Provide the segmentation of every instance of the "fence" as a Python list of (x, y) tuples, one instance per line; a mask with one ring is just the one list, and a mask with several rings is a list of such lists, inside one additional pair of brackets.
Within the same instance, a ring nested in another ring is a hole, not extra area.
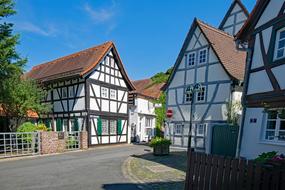
[(0, 133), (0, 158), (11, 157), (29, 155), (33, 155), (40, 154), (40, 136), (38, 132), (28, 132), (26, 133)]
[(66, 147), (67, 150), (76, 150), (80, 149), (80, 132), (76, 131), (72, 132), (67, 132), (67, 136)]
[(252, 189), (260, 190), (285, 190), (285, 163), (263, 165), (254, 163), (253, 161), (249, 161), (240, 159), (235, 159), (227, 158), (220, 156), (207, 155), (202, 153), (192, 152), (191, 151), (189, 160), (190, 164), (187, 170), (186, 185), (185, 190), (224, 190), (254, 190)]

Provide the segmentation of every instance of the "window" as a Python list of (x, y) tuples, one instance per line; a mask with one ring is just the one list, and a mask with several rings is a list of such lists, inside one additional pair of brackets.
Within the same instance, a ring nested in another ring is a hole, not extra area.
[(110, 134), (112, 135), (116, 135), (117, 133), (117, 121), (115, 120), (110, 120)]
[(204, 136), (206, 125), (207, 124), (199, 124), (197, 125), (196, 126), (196, 132), (197, 136)]
[(68, 131), (68, 120), (67, 119), (63, 119), (63, 127), (64, 131)]
[(116, 90), (112, 89), (110, 89), (110, 99), (112, 99), (116, 100)]
[(206, 88), (204, 87), (202, 87), (200, 92), (197, 93), (197, 102), (201, 102), (205, 101), (205, 94)]
[(277, 110), (272, 110), (267, 113), (267, 121), (265, 131), (265, 140), (280, 142), (285, 142), (285, 113), (284, 109), (280, 114)]
[(196, 53), (194, 52), (195, 53), (190, 53), (188, 56), (188, 66), (192, 66), (195, 65), (195, 59)]
[(69, 87), (69, 97), (72, 97), (70, 98), (74, 97), (74, 86), (70, 86), (72, 87)]
[(62, 90), (62, 98), (67, 98), (67, 87), (63, 87)]
[(206, 63), (207, 59), (207, 49), (203, 49), (199, 51), (199, 62), (200, 64), (205, 63)]
[(280, 59), (285, 57), (285, 51), (284, 53), (285, 49), (285, 28), (282, 29), (278, 31), (277, 30), (277, 35), (275, 49), (275, 59)]
[(102, 87), (101, 88), (101, 97), (104, 98), (108, 98), (108, 88)]
[(146, 122), (145, 126), (148, 127), (152, 127), (152, 119), (150, 118), (146, 118), (145, 122), (146, 120)]
[(185, 96), (185, 101), (186, 103), (191, 102), (192, 102), (193, 94), (194, 93), (186, 93)]
[(176, 124), (174, 128), (174, 134), (182, 134), (182, 129), (183, 125), (181, 124)]
[(102, 119), (102, 135), (108, 135), (109, 133), (109, 131), (108, 120), (104, 119)]

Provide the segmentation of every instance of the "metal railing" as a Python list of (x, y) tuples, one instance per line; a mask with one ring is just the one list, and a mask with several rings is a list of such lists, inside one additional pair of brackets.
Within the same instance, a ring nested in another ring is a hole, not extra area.
[(40, 154), (40, 136), (39, 132), (18, 132), (16, 133), (0, 133), (0, 158), (12, 157), (19, 156), (33, 155)]
[(66, 146), (66, 150), (71, 150), (69, 151), (76, 150), (80, 149), (80, 132), (78, 131), (69, 131), (71, 132), (67, 132)]

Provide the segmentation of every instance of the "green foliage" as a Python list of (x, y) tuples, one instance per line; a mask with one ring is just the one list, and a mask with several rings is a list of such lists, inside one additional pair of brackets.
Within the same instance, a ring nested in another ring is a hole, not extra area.
[(19, 127), (17, 128), (17, 132), (35, 132), (37, 129), (36, 125), (30, 122), (26, 122), (24, 123)]
[(271, 151), (273, 152), (265, 152), (259, 155), (255, 160), (256, 162), (263, 163), (272, 159), (277, 155), (277, 152), (275, 151)]
[(240, 117), (239, 113), (242, 109), (242, 106), (240, 102), (238, 101), (234, 101), (232, 102), (228, 102), (227, 105), (227, 110), (226, 114), (227, 116), (227, 120), (228, 124), (237, 125), (238, 125), (238, 121)]
[(45, 124), (41, 123), (36, 126), (36, 130), (41, 131), (48, 131), (48, 129)]
[(13, 25), (12, 23), (8, 23), (2, 20), (16, 13), (13, 9), (14, 7), (14, 2), (11, 0), (0, 0), (0, 20), (2, 21), (0, 25), (0, 90), (2, 93), (1, 89), (2, 85), (1, 86), (2, 81), (8, 77), (13, 76), (16, 74), (19, 75), (23, 72), (23, 68), (26, 62), (26, 59), (22, 59), (18, 53), (16, 51), (16, 46), (19, 42), (19, 35), (14, 35), (12, 29)]
[(153, 84), (156, 84), (168, 82), (167, 81), (171, 73), (173, 68), (171, 68), (169, 69), (164, 73), (165, 72), (160, 72), (156, 74), (152, 77), (151, 76), (151, 80), (153, 81)]
[(167, 139), (160, 137), (156, 137), (152, 139), (150, 143), (150, 146), (153, 147), (161, 145), (171, 145), (171, 141)]
[(48, 104), (42, 104), (40, 100), (43, 100), (46, 95), (46, 91), (42, 90), (35, 81), (26, 79), (22, 79), (16, 75), (15, 77), (11, 77), (3, 81), (4, 90), (1, 97), (4, 97), (3, 104), (2, 106), (5, 113), (8, 117), (14, 117), (19, 120), (27, 118), (28, 111), (32, 111), (38, 113), (38, 114), (45, 113), (49, 112), (52, 106)]
[(75, 137), (73, 136), (69, 136), (66, 142), (66, 146), (69, 146), (66, 148), (76, 148), (78, 144), (78, 143)]
[[(13, 24), (7, 23), (2, 20), (14, 14), (15, 14), (14, 7), (14, 2), (11, 0), (0, 0), (0, 18), (1, 22), (0, 27), (0, 93), (0, 102), (3, 110), (7, 117), (12, 117), (16, 118), (17, 126), (20, 120), (27, 117), (27, 111), (33, 111), (38, 113), (38, 114), (47, 112), (49, 110), (49, 106), (43, 105), (39, 102), (45, 97), (45, 92), (33, 81), (29, 80), (25, 80), (22, 76), (24, 69), (27, 60), (20, 57), (16, 50), (16, 46), (19, 42), (19, 35), (14, 35), (12, 30)], [(12, 131), (15, 129), (11, 129)]]
[(166, 116), (166, 94), (164, 93), (162, 93), (157, 101), (154, 102), (157, 104), (161, 104), (161, 107), (157, 108), (155, 108), (156, 122), (156, 136), (160, 137), (162, 136), (162, 132), (161, 132), (163, 125), (164, 127), (164, 123)]

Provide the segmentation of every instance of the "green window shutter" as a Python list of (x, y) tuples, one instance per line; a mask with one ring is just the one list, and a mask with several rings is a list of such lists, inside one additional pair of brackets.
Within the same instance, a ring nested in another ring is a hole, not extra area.
[(56, 121), (56, 131), (62, 131), (62, 120), (58, 118)]
[(97, 121), (97, 131), (98, 135), (102, 135), (102, 122), (101, 118), (98, 118)]
[(75, 118), (74, 121), (74, 131), (79, 131), (79, 127), (78, 118)]
[(122, 133), (122, 121), (120, 118), (117, 123), (117, 130), (119, 135), (123, 134)]

